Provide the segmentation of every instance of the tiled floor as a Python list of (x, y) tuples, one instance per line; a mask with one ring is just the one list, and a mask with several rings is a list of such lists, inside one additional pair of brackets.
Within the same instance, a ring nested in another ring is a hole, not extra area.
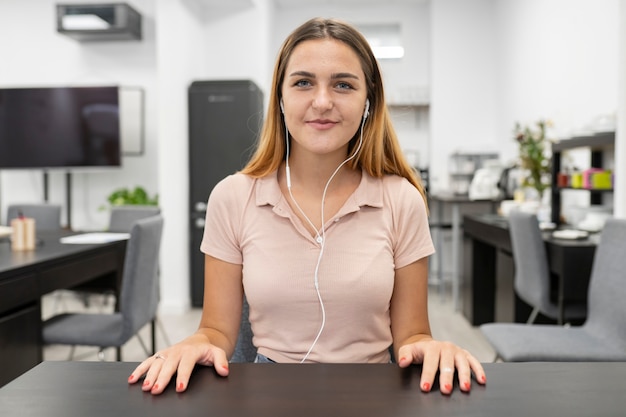
[[(433, 335), (438, 339), (451, 341), (462, 346), (471, 352), (482, 362), (492, 362), (495, 357), (494, 352), (482, 335), (479, 329), (470, 325), (468, 321), (458, 312), (453, 311), (450, 301), (450, 297), (442, 297), (432, 288), (429, 303), (429, 311)], [(157, 331), (157, 348), (163, 348), (182, 339), (195, 331), (199, 322), (201, 311), (197, 309), (193, 309), (182, 315), (159, 315), (160, 325)], [(85, 309), (80, 301), (69, 293), (62, 293), (61, 299), (56, 293), (44, 298), (42, 306), (44, 318), (54, 313), (70, 309)], [(133, 338), (122, 348), (122, 360), (127, 361), (142, 361), (146, 356), (137, 338)], [(66, 346), (49, 346), (44, 349), (44, 360), (67, 360), (71, 349)], [(86, 347), (77, 347), (74, 353), (74, 360), (98, 360), (98, 348)], [(105, 354), (105, 360), (115, 360), (115, 349), (106, 349)], [(149, 344), (149, 325), (140, 332), (145, 343)], [(89, 309), (95, 311), (99, 309), (111, 309), (111, 303), (104, 307), (98, 302)]]

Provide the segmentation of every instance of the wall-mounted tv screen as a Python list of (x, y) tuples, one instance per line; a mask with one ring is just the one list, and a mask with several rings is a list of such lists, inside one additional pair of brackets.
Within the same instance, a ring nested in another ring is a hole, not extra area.
[(0, 169), (95, 167), (109, 167), (121, 165), (119, 94), (117, 85), (97, 87), (6, 88), (0, 88)]

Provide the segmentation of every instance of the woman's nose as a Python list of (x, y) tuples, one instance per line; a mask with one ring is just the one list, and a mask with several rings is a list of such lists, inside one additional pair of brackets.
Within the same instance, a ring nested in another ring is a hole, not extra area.
[(331, 95), (327, 91), (320, 89), (315, 95), (312, 103), (312, 107), (317, 110), (321, 112), (329, 110), (333, 108), (333, 103)]

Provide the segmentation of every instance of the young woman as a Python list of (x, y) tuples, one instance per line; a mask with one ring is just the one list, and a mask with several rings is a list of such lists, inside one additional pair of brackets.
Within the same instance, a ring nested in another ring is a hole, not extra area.
[(213, 366), (222, 377), (229, 374), (228, 358), (232, 355), (237, 340), (244, 292), (247, 297), (258, 362), (389, 363), (391, 345), (399, 367), (422, 363), (421, 389), (429, 392), (438, 372), (441, 393), (451, 393), (456, 369), (460, 390), (470, 391), (473, 373), (478, 383), (486, 383), (485, 374), (479, 361), (467, 351), (451, 343), (432, 340), (427, 309), (427, 261), (434, 250), (429, 231), (425, 194), (420, 181), (404, 158), (386, 108), (381, 73), (367, 41), (355, 28), (338, 20), (312, 19), (295, 30), (285, 41), (276, 62), (267, 117), (255, 155), (242, 171), (226, 178), (215, 187), (209, 199), (202, 251), (206, 254), (204, 308), (198, 332), (141, 363), (128, 379), (135, 384), (144, 374), (143, 390), (159, 395), (176, 372), (176, 391), (185, 391), (195, 364)]

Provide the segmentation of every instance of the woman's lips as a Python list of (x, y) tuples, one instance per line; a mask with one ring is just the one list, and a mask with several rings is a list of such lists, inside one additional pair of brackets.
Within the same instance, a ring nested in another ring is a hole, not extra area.
[(331, 120), (322, 119), (318, 119), (316, 120), (312, 120), (308, 122), (307, 123), (307, 124), (316, 129), (321, 130), (326, 130), (331, 128), (335, 126), (336, 124), (337, 123)]

